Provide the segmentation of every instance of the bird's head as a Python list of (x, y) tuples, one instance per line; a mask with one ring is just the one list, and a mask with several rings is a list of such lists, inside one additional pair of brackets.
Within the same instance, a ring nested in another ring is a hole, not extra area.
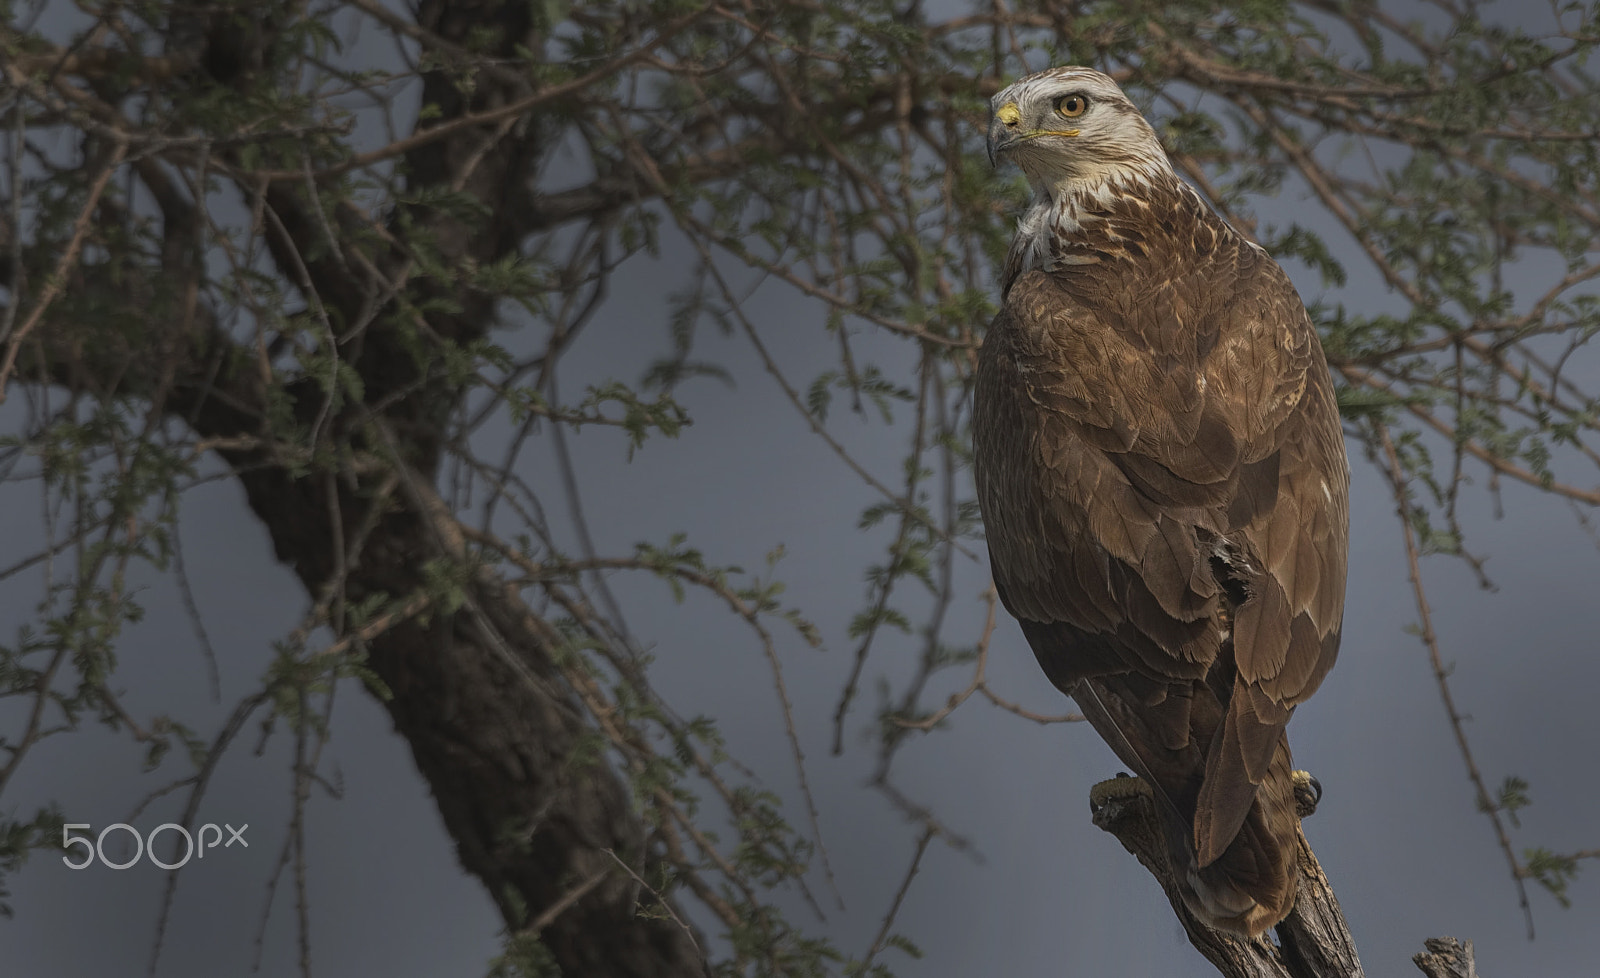
[(992, 164), (1007, 160), (1016, 161), (1035, 188), (1054, 195), (1073, 184), (1095, 184), (1119, 177), (1147, 179), (1172, 170), (1153, 128), (1111, 78), (1090, 68), (1063, 66), (1028, 75), (996, 94), (991, 101), (993, 113), (988, 132), (988, 150)]

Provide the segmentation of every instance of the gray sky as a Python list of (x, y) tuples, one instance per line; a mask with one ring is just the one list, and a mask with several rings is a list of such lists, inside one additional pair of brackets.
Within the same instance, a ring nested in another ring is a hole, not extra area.
[[(1425, 936), (1472, 938), (1482, 973), (1496, 977), (1592, 973), (1600, 868), (1591, 865), (1573, 886), (1571, 911), (1532, 890), (1540, 936), (1530, 943), (1488, 821), (1478, 813), (1420, 642), (1403, 630), (1415, 618), (1392, 500), (1367, 463), (1353, 458), (1351, 576), (1341, 662), (1290, 728), (1297, 762), (1321, 779), (1326, 797), (1306, 831), (1336, 887), (1370, 974), (1405, 975)], [(844, 757), (829, 757), (830, 718), (853, 651), (846, 625), (867, 599), (861, 570), (880, 555), (891, 528), (857, 531), (856, 518), (874, 496), (806, 428), (741, 339), (705, 334), (699, 354), (731, 368), (738, 388), (695, 382), (681, 392), (696, 422), (675, 442), (654, 439), (630, 461), (618, 433), (590, 428), (570, 438), (599, 550), (619, 554), (682, 529), (712, 562), (759, 568), (770, 547), (783, 542), (786, 595), (822, 627), (823, 650), (777, 632), (824, 834), (847, 908), (814, 925), (856, 955), (868, 947), (910, 857), (915, 831), (864, 783), (871, 769), (872, 682), (857, 703)], [(1119, 766), (1084, 725), (1037, 726), (972, 700), (940, 731), (901, 752), (896, 781), (974, 843), (981, 859), (934, 844), (895, 928), (928, 952), (918, 963), (889, 951), (883, 959), (904, 976), (1213, 975), (1184, 939), (1154, 881), (1088, 819), (1088, 787)], [(1504, 520), (1494, 521), (1485, 493), (1470, 496), (1473, 538), (1500, 590), (1479, 592), (1462, 566), (1436, 559), (1425, 565), (1441, 641), (1478, 760), (1491, 784), (1514, 772), (1533, 786), (1515, 843), (1567, 851), (1600, 845), (1594, 758), (1600, 745), (1591, 692), (1600, 686), (1595, 544), (1557, 502), (1507, 485)], [(426, 788), (380, 707), (355, 684), (340, 689), (325, 769), (339, 772), (343, 800), (315, 794), (310, 807), (312, 944), (317, 974), (478, 975), (498, 948), (496, 914), (476, 883), (460, 872)], [(194, 490), (183, 507), (184, 554), (222, 674), (221, 703), (210, 702), (204, 662), (170, 579), (143, 579), (147, 618), (123, 639), (118, 685), (135, 717), (170, 711), (209, 738), (266, 667), (272, 642), (293, 627), (306, 601), (229, 482)], [(184, 871), (159, 973), (176, 977), (247, 972), (289, 810), (289, 739), (281, 730), (257, 757), (254, 723), (224, 762), (200, 820), (248, 825), (249, 850), (217, 850)], [(737, 621), (698, 597), (678, 606), (656, 580), (614, 579), (634, 632), (653, 648), (658, 687), (682, 714), (713, 714), (736, 753), (802, 814), (768, 667)], [(3, 973), (28, 978), (143, 973), (165, 876), (146, 862), (126, 871), (70, 870), (43, 853), (10, 881), (16, 920), (0, 924)], [(53, 798), (72, 822), (118, 823), (141, 795), (184, 769), (178, 757), (147, 776), (128, 740), (96, 728), (45, 742), (0, 801), (14, 814)], [(688, 268), (670, 257), (636, 266), (561, 370), (564, 392), (613, 377), (630, 381), (667, 348), (665, 296)], [(802, 383), (833, 364), (819, 314), (804, 303), (759, 304), (762, 338)], [(998, 692), (1044, 713), (1072, 708), (1043, 678), (1013, 622), (1001, 622), (989, 671)], [(903, 438), (836, 406), (828, 428), (885, 481), (898, 482)], [(41, 539), (36, 487), (0, 486), (0, 534), (5, 554), (25, 552)], [(262, 974), (291, 974), (296, 960), (290, 879), (283, 879), (266, 930)], [(977, 639), (987, 567), (964, 562), (951, 641)], [(868, 674), (905, 677), (919, 649), (915, 638), (882, 638)], [(11, 584), (0, 589), (0, 636), (32, 617), (37, 594)], [(546, 442), (532, 443), (519, 471), (557, 500)], [(904, 362), (902, 345), (863, 333), (857, 350), (887, 365)], [(134, 820), (143, 830), (175, 818), (181, 803), (168, 798)], [(1315, 276), (1290, 269), (1307, 300), (1323, 291)], [(16, 431), (21, 415), (14, 402), (0, 410), (0, 429)], [(16, 706), (0, 702), (0, 731), (20, 725)], [(1289, 215), (1304, 206), (1292, 195), (1272, 206)], [(955, 671), (938, 680), (953, 690), (965, 679)]]

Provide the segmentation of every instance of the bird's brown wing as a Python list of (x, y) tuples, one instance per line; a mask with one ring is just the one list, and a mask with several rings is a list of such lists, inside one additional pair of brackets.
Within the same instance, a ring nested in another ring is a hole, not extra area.
[(1096, 726), (1125, 762), (1158, 784), (1192, 823), (1200, 866), (1216, 860), (1241, 830), (1259, 785), (1274, 761), (1291, 708), (1312, 693), (1334, 661), (1343, 602), (1348, 474), (1330, 378), (1309, 320), (1285, 274), (1261, 252), (1235, 239), (1181, 278), (1131, 289), (1125, 281), (1096, 288), (1092, 269), (1026, 273), (1013, 282), (980, 356), (975, 411), (976, 476), (997, 587), (1053, 682), (1068, 692), (1085, 678), (1103, 701)]

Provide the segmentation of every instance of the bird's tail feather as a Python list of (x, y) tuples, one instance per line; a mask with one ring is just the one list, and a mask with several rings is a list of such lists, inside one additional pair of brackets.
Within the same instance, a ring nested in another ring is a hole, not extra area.
[[(1185, 705), (1181, 719), (1199, 728), (1182, 748), (1167, 747), (1163, 731), (1163, 704), (1143, 703), (1134, 688), (1122, 689), (1119, 676), (1080, 681), (1073, 694), (1090, 722), (1124, 762), (1151, 785), (1176, 883), (1187, 907), (1199, 918), (1216, 929), (1255, 938), (1282, 919), (1292, 909), (1298, 876), (1298, 818), (1295, 807), (1291, 759), (1286, 737), (1280, 728), (1266, 769), (1230, 842), (1204, 866), (1197, 855), (1196, 806), (1204, 792), (1208, 745), (1226, 709), (1199, 689), (1192, 715)], [(1139, 724), (1139, 736), (1129, 736), (1124, 726)]]
[(1284, 737), (1236, 835), (1217, 858), (1202, 867), (1196, 853), (1193, 825), (1169, 808), (1162, 810), (1163, 829), (1179, 888), (1189, 909), (1213, 928), (1250, 937), (1260, 935), (1285, 917), (1293, 907), (1298, 879), (1298, 850), (1299, 820), (1296, 812), (1291, 762)]

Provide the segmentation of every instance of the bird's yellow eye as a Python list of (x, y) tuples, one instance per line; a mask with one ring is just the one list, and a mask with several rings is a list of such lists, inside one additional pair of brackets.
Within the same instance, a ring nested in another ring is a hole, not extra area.
[(1088, 102), (1084, 96), (1075, 94), (1062, 97), (1056, 101), (1056, 111), (1061, 115), (1068, 118), (1074, 118), (1082, 115), (1087, 108)]

